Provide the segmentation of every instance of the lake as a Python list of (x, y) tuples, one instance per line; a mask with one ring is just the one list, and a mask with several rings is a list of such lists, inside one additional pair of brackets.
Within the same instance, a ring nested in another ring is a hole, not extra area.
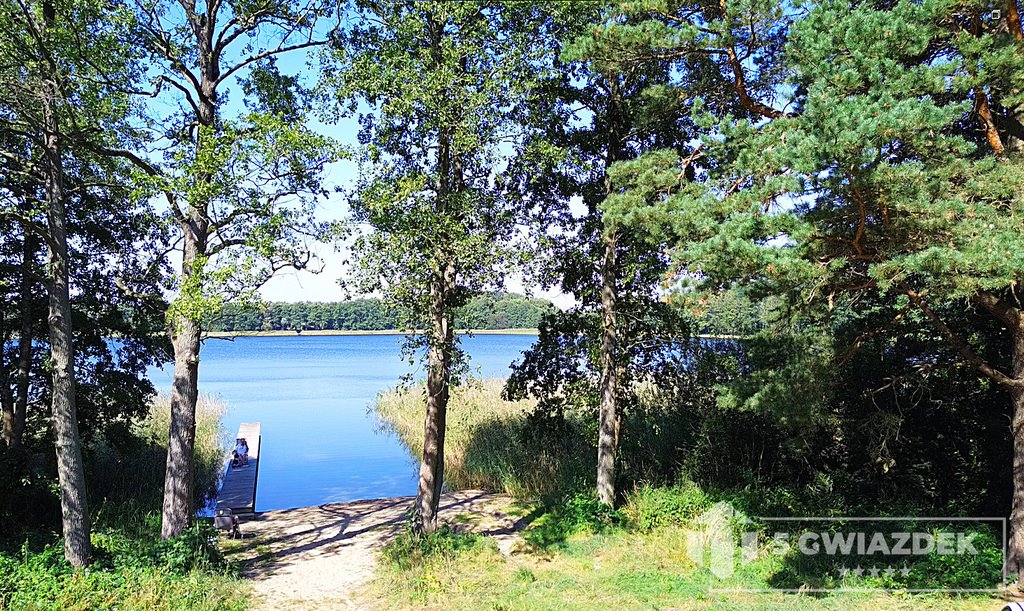
[[(221, 398), (229, 408), (223, 424), (231, 440), (240, 422), (258, 421), (263, 423), (256, 505), (257, 512), (355, 500), (415, 494), (418, 461), (394, 435), (380, 430), (378, 421), (370, 408), (377, 393), (395, 387), (407, 373), (418, 379), (426, 378), (423, 364), (411, 365), (401, 357), (402, 336), (396, 335), (245, 337), (232, 340), (207, 339), (200, 356), (199, 392)], [(478, 377), (506, 377), (511, 363), (536, 340), (534, 335), (480, 335), (462, 338), (462, 348), (469, 354), (472, 373)], [(162, 369), (151, 369), (149, 376), (161, 393), (170, 393), (173, 366)]]

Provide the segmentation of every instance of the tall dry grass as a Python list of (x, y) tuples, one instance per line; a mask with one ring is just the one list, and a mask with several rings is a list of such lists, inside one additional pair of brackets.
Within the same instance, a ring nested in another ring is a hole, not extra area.
[[(488, 489), (507, 493), (520, 498), (555, 498), (588, 485), (591, 478), (592, 449), (580, 427), (570, 420), (562, 430), (531, 426), (529, 418), (535, 407), (533, 400), (507, 401), (501, 397), (504, 380), (487, 379), (454, 388), (448, 405), (445, 445), (445, 484), (450, 489)], [(421, 384), (409, 388), (387, 391), (378, 395), (375, 409), (385, 428), (395, 433), (417, 458), (422, 457), (425, 402), (425, 386)]]

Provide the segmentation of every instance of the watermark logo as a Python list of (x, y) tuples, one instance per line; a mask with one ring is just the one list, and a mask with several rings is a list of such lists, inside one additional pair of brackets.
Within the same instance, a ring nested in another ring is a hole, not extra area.
[[(718, 503), (698, 517), (687, 537), (687, 554), (694, 563), (707, 569), (712, 579), (711, 590), (752, 592), (775, 591), (804, 592), (898, 590), (912, 592), (999, 592), (1008, 579), (1005, 573), (1007, 522), (1002, 518), (899, 517), (767, 517), (749, 518), (725, 503)], [(772, 564), (773, 577), (754, 586), (737, 574), (746, 566), (758, 561)]]
[(696, 519), (693, 525), (694, 529), (687, 533), (687, 555), (699, 566), (706, 566), (714, 577), (724, 579), (733, 576), (738, 566), (752, 562), (756, 558), (758, 550), (758, 532), (752, 529), (754, 523), (727, 503), (720, 502), (709, 509)]

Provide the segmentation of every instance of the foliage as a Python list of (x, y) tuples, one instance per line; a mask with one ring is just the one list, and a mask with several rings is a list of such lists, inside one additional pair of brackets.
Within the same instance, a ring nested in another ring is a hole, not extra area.
[[(340, 152), (331, 140), (308, 129), (301, 123), (290, 122), (281, 117), (253, 112), (233, 120), (221, 119), (216, 127), (202, 126), (196, 142), (174, 140), (175, 133), (167, 134), (181, 151), (166, 158), (160, 174), (136, 179), (149, 192), (208, 209), (213, 223), (209, 230), (215, 235), (206, 252), (198, 254), (188, 273), (175, 281), (176, 295), (171, 304), (168, 316), (206, 322), (215, 317), (226, 302), (254, 300), (253, 291), (280, 269), (289, 265), (301, 268), (311, 264), (308, 238), (327, 239), (334, 226), (314, 219), (314, 209), (319, 198), (326, 196), (321, 185), (321, 168), (338, 159)], [(182, 213), (173, 207), (168, 214)], [(217, 181), (206, 180), (217, 175)]]
[[(505, 140), (515, 140), (516, 112), (535, 77), (530, 63), (538, 45), (532, 9), (528, 4), (509, 2), (356, 3), (351, 26), (337, 34), (334, 62), (325, 68), (325, 86), (350, 114), (360, 108), (361, 173), (350, 203), (355, 220), (369, 226), (354, 239), (353, 277), (347, 282), (362, 295), (378, 291), (399, 318), (399, 328), (415, 328), (428, 318), (428, 296), (432, 288), (443, 301), (443, 317), (449, 317), (478, 290), (499, 285), (505, 273), (522, 259), (512, 245), (522, 199), (505, 178), (498, 146)], [(436, 336), (432, 343), (448, 341)]]
[[(893, 321), (911, 321), (945, 346), (939, 348), (1004, 384), (1005, 358), (987, 361), (936, 312), (965, 300), (1007, 323), (1001, 308), (1014, 308), (1020, 263), (1016, 259), (1022, 174), (1020, 160), (999, 144), (985, 144), (976, 127), (985, 104), (1005, 103), (1005, 128), (987, 134), (1011, 143), (1020, 74), (1005, 70), (1004, 54), (1021, 44), (997, 24), (982, 22), (983, 5), (962, 6), (941, 1), (877, 6), (825, 2), (777, 20), (780, 7), (739, 4), (704, 11), (708, 28), (695, 28), (687, 19), (611, 27), (638, 60), (653, 49), (670, 49), (679, 57), (677, 86), (698, 98), (690, 113), (707, 129), (700, 142), (656, 151), (616, 167), (613, 178), (623, 190), (608, 202), (608, 213), (628, 225), (645, 228), (673, 245), (674, 268), (685, 277), (698, 279), (701, 291), (680, 295), (680, 301), (699, 302), (706, 295), (737, 284), (786, 304), (790, 325), (817, 330), (815, 341), (829, 342), (827, 329), (842, 317), (888, 307)], [(763, 81), (759, 95), (777, 105), (755, 104), (756, 90), (724, 92), (688, 80), (697, 73), (696, 56), (710, 47), (770, 60), (751, 62), (752, 78)], [(796, 361), (774, 383), (762, 378), (756, 386), (770, 386), (764, 395), (747, 393), (753, 406), (804, 403), (806, 383), (827, 373)], [(752, 23), (766, 23), (764, 36), (751, 39), (737, 33)], [(722, 99), (739, 101), (746, 115), (728, 113)], [(678, 180), (683, 164), (698, 167), (692, 180)], [(892, 325), (885, 324), (865, 335), (888, 333)], [(668, 2), (669, 13), (688, 9)], [(788, 375), (803, 370), (804, 381)], [(636, 4), (626, 13), (646, 11)], [(835, 361), (826, 354), (817, 363)]]
[[(600, 320), (593, 311), (574, 310), (566, 312), (554, 312), (544, 318), (537, 342), (513, 365), (506, 392), (509, 398), (535, 397), (540, 411), (556, 417), (567, 409), (581, 412), (597, 410), (600, 376)], [(693, 372), (688, 363), (693, 363), (699, 347), (688, 338), (690, 322), (680, 309), (668, 304), (647, 299), (624, 297), (619, 300), (620, 312), (626, 312), (619, 323), (618, 374), (618, 390), (621, 404), (625, 406), (638, 404), (637, 392), (644, 382), (656, 379), (666, 387), (679, 383)]]
[(43, 112), (38, 97), (45, 89), (52, 61), (59, 67), (59, 96), (53, 100), (61, 138), (64, 193), (69, 254), (68, 268), (75, 350), (76, 401), (82, 438), (87, 440), (132, 421), (155, 391), (145, 376), (146, 367), (158, 363), (163, 345), (154, 335), (160, 326), (164, 303), (143, 297), (159, 290), (164, 262), (137, 244), (160, 238), (150, 204), (132, 193), (129, 167), (105, 151), (134, 141), (137, 110), (119, 87), (138, 74), (134, 54), (113, 50), (126, 45), (124, 16), (97, 2), (55, 3), (42, 43), (32, 41), (34, 24), (43, 23), (45, 3), (10, 1), (0, 8), (11, 34), (0, 45), (0, 81), (8, 94), (0, 102), (0, 345), (0, 379), (5, 391), (0, 392), (5, 416), (20, 409), (28, 413), (23, 442), (34, 450), (46, 444), (52, 428), (45, 414), (52, 384), (46, 366), (50, 346), (47, 331), (47, 270), (42, 257), (53, 242), (44, 204), (44, 181), (42, 168)]
[[(341, 158), (342, 152), (333, 140), (308, 128), (305, 118), (312, 106), (299, 78), (283, 73), (276, 60), (279, 54), (313, 45), (299, 42), (330, 9), (317, 1), (304, 4), (282, 0), (254, 7), (242, 2), (212, 5), (210, 14), (196, 12), (194, 5), (179, 14), (180, 6), (170, 2), (136, 2), (131, 30), (145, 48), (163, 108), (150, 108), (148, 139), (156, 164), (133, 157), (139, 169), (134, 180), (139, 191), (166, 200), (165, 219), (169, 229), (182, 237), (169, 242), (175, 248), (185, 247), (184, 265), (173, 282), (174, 293), (170, 307), (170, 319), (203, 322), (215, 315), (226, 301), (252, 299), (254, 290), (282, 267), (317, 267), (308, 240), (326, 239), (334, 227), (312, 215), (318, 200), (326, 195), (322, 182), (323, 167)], [(227, 86), (239, 84), (242, 104), (227, 105)], [(260, 46), (260, 35), (278, 36), (280, 44)], [(180, 18), (195, 24), (198, 28), (175, 27)]]
[(210, 525), (196, 525), (180, 536), (157, 544), (159, 521), (153, 513), (149, 532), (128, 534), (120, 529), (100, 527), (93, 537), (95, 562), (88, 570), (76, 571), (63, 559), (60, 545), (48, 545), (37, 551), (26, 546), (16, 553), (0, 553), (0, 606), (6, 609), (150, 609), (243, 610), (248, 606), (242, 585), (230, 575), (215, 549), (209, 542), (216, 534)]
[[(409, 317), (390, 311), (381, 300), (369, 298), (335, 302), (268, 303), (257, 306), (227, 304), (208, 326), (209, 331), (214, 331), (323, 330), (398, 330), (401, 319), (408, 321)], [(554, 308), (549, 301), (507, 293), (492, 293), (488, 292), (470, 298), (466, 304), (455, 313), (454, 324), (461, 329), (514, 329), (538, 327), (543, 316)], [(425, 320), (415, 327), (425, 327)]]

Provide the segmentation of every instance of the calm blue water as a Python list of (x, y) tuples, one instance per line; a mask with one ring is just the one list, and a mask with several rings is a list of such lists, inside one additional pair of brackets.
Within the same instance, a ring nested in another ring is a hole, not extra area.
[[(321, 336), (255, 337), (206, 341), (201, 353), (199, 381), (201, 393), (220, 397), (230, 408), (223, 424), (232, 438), (240, 422), (261, 421), (262, 439), (256, 509), (265, 511), (355, 500), (415, 494), (418, 463), (393, 435), (378, 431), (377, 421), (369, 408), (378, 392), (395, 387), (403, 375), (411, 373), (417, 380), (426, 376), (421, 365), (412, 366), (400, 356), (402, 337), (395, 335), (371, 335), (363, 336)], [(480, 335), (462, 338), (474, 375), (485, 377), (506, 377), (509, 366), (536, 338), (529, 335)], [(160, 392), (169, 393), (172, 376), (170, 367), (150, 370), (149, 376)]]

